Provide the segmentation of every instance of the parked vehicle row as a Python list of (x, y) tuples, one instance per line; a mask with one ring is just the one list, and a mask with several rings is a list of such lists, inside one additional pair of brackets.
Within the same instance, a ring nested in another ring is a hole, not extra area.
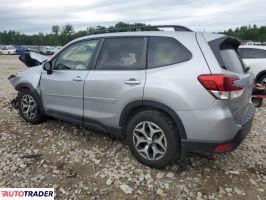
[(15, 55), (16, 54), (16, 50), (15, 47), (11, 46), (0, 46), (0, 55)]
[(63, 47), (59, 46), (54, 47), (50, 46), (17, 46), (17, 47), (9, 45), (3, 45), (1, 46), (0, 47), (0, 55), (21, 55), (26, 52), (32, 52), (39, 53), (45, 55), (52, 55), (58, 51)]

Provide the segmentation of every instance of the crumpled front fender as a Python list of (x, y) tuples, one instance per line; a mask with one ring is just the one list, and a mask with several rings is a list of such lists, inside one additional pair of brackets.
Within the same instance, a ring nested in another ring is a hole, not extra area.
[(42, 70), (42, 65), (36, 67), (30, 68), (22, 72), (20, 72), (16, 75), (13, 74), (8, 77), (9, 82), (11, 83), (16, 90), (20, 90), (18, 89), (23, 86), (38, 91), (39, 84), (41, 76)]

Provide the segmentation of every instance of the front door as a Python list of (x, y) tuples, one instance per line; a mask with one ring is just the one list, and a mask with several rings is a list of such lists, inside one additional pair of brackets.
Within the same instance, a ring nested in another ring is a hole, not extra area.
[(58, 55), (49, 62), (53, 65), (52, 74), (47, 74), (47, 72), (43, 70), (40, 85), (41, 96), (45, 112), (48, 115), (67, 120), (73, 121), (78, 123), (82, 123), (83, 111), (83, 92), (85, 79), (89, 72), (88, 69), (93, 54), (99, 40), (88, 40), (72, 44), (64, 50)]

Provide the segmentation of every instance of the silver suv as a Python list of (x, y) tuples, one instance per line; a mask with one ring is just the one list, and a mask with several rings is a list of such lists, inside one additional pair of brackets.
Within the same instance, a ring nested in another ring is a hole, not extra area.
[(24, 120), (33, 124), (42, 122), (45, 115), (87, 126), (106, 132), (115, 134), (125, 138), (134, 156), (143, 164), (157, 168), (163, 168), (176, 158), (183, 151), (206, 152), (226, 152), (235, 149), (247, 134), (251, 128), (255, 110), (250, 101), (253, 85), (253, 80), (239, 56), (237, 49), (240, 43), (237, 39), (218, 34), (197, 33), (180, 26), (174, 26), (176, 31), (138, 31), (97, 34), (79, 38), (69, 43), (60, 51), (39, 66), (33, 67), (23, 72), (10, 76), (9, 80), (18, 92), (18, 97), (13, 100), (13, 104), (19, 111)]

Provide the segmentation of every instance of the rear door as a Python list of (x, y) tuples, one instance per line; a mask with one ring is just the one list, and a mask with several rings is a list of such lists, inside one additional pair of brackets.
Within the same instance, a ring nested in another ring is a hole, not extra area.
[(226, 70), (228, 74), (237, 76), (239, 78), (233, 82), (234, 85), (242, 87), (243, 89), (237, 93), (234, 93), (229, 99), (229, 107), (236, 121), (242, 120), (245, 113), (247, 113), (250, 107), (249, 104), (253, 89), (254, 81), (252, 76), (248, 72), (247, 74), (247, 69), (242, 60), (239, 54), (237, 49), (240, 44), (238, 40), (228, 37), (224, 37), (217, 39), (210, 42), (209, 43), (222, 69)]
[(91, 125), (103, 124), (112, 127), (118, 127), (119, 123), (119, 118), (123, 108), (129, 103), (138, 100), (142, 100), (143, 94), (143, 90), (145, 82), (146, 48), (147, 39), (144, 37), (118, 37), (114, 38), (106, 38), (103, 43), (98, 53), (98, 60), (94, 63), (95, 69), (90, 71), (85, 81), (84, 92), (84, 124)]

